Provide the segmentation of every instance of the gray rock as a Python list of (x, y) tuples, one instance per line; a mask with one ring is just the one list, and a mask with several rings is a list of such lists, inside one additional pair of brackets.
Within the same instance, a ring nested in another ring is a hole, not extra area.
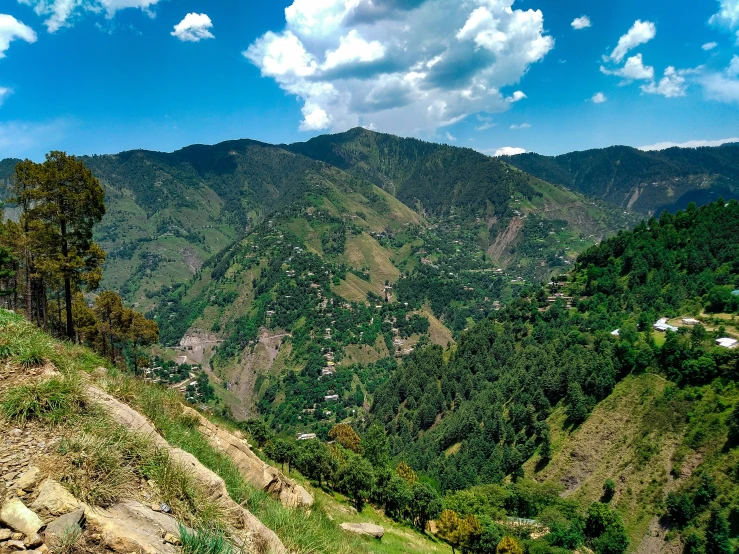
[(25, 506), (21, 500), (16, 497), (7, 499), (0, 509), (0, 520), (9, 527), (27, 536), (34, 536), (43, 527), (43, 523), (39, 516)]
[(339, 526), (346, 531), (359, 534), (373, 537), (380, 540), (384, 535), (385, 529), (380, 526), (368, 523), (343, 523)]
[(75, 511), (64, 515), (56, 519), (47, 525), (44, 535), (45, 541), (51, 545), (55, 545), (64, 537), (73, 534), (80, 534), (82, 531), (81, 525), (84, 519), (84, 509), (79, 509)]

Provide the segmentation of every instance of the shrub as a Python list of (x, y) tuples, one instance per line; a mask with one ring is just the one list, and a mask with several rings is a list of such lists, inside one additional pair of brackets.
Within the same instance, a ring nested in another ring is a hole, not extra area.
[(508, 536), (504, 536), (498, 544), (496, 550), (496, 554), (523, 554), (523, 550), (518, 542), (515, 538)]

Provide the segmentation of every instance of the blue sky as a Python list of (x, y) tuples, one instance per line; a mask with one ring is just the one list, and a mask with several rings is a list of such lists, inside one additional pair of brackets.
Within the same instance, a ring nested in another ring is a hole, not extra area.
[(12, 156), (40, 159), (47, 150), (60, 149), (77, 154), (113, 153), (135, 148), (170, 151), (186, 145), (247, 137), (274, 143), (298, 141), (360, 125), (378, 130), (470, 147), (491, 154), (509, 148), (552, 154), (618, 144), (637, 146), (724, 140), (739, 137), (739, 0), (620, 0), (616, 2), (569, 0), (300, 0), (260, 2), (227, 0), (1, 0), (0, 5), (0, 158)]

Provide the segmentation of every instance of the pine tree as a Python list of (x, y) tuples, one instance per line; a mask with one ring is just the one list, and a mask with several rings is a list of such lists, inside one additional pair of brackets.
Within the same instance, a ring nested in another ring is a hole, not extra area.
[(724, 515), (718, 511), (712, 511), (707, 530), (706, 531), (706, 554), (731, 554), (732, 550), (730, 542), (730, 535), (728, 523)]
[(97, 288), (102, 277), (102, 264), (105, 259), (105, 253), (93, 240), (93, 226), (100, 221), (105, 213), (104, 192), (99, 182), (80, 160), (55, 150), (46, 156), (46, 161), (40, 165), (27, 162), (20, 163), (15, 173), (16, 191), (22, 193), (18, 196), (28, 203), (26, 217), (28, 225), (36, 223), (40, 250), (38, 265), (42, 273), (58, 276), (63, 285), (66, 317), (66, 335), (71, 340), (76, 340), (72, 308), (74, 292), (84, 285), (90, 290)]

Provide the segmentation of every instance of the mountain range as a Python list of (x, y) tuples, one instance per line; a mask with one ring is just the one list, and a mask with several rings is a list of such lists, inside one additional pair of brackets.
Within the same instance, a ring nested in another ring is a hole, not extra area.
[[(734, 200), (739, 167), (736, 146), (644, 152), (622, 146), (549, 158), (532, 154), (495, 159), (470, 150), (356, 129), (291, 145), (271, 145), (249, 140), (191, 146), (172, 153), (140, 151), (82, 158), (105, 188), (107, 212), (95, 235), (108, 254), (103, 284), (159, 323), (160, 343), (152, 350), (152, 359), (202, 365), (218, 396), (201, 407), (232, 426), (242, 426), (267, 457), (330, 481), (337, 491), (349, 490), (337, 471), (315, 472), (312, 455), (328, 456), (338, 468), (370, 463), (373, 502), (398, 521), (426, 522), (401, 510), (390, 493), (401, 472), (416, 491), (444, 493), (435, 503), (469, 522), (476, 542), (465, 543), (466, 552), (492, 553), (503, 533), (519, 533), (527, 552), (559, 554), (586, 546), (599, 554), (685, 551), (695, 554), (729, 548), (739, 534), (737, 350), (723, 346), (737, 340), (739, 203)], [(296, 435), (335, 440), (346, 449), (283, 445)], [(510, 518), (525, 518), (547, 528), (547, 539), (511, 529)], [(9, 179), (16, 160), (0, 161), (0, 178)]]

